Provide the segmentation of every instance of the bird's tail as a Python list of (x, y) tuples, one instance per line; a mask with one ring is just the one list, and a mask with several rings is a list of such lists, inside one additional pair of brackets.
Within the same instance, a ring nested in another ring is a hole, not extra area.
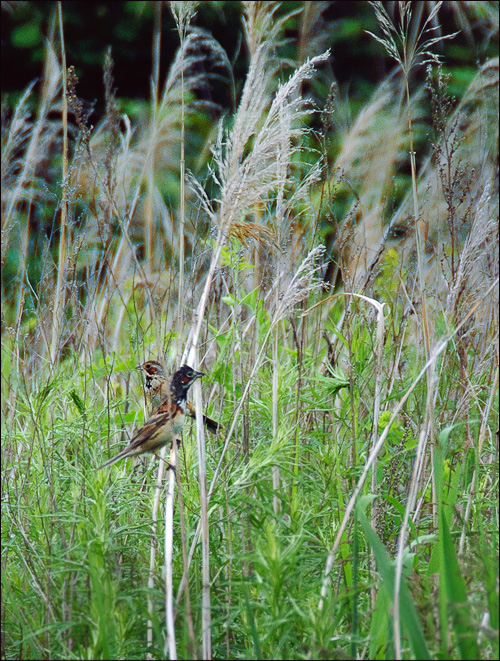
[(212, 419), (205, 415), (203, 415), (204, 424), (206, 425), (207, 429), (213, 433), (217, 433), (221, 426), (221, 425)]
[(123, 458), (130, 456), (129, 453), (130, 452), (128, 448), (126, 448), (126, 449), (119, 453), (97, 468), (96, 471), (98, 471), (107, 466), (109, 466), (113, 464)]

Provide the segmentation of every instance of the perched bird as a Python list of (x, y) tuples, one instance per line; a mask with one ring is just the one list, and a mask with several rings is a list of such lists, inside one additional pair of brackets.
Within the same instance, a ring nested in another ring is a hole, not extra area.
[(149, 452), (154, 453), (165, 445), (174, 441), (183, 430), (186, 405), (187, 392), (195, 380), (205, 375), (184, 364), (174, 375), (169, 388), (157, 409), (133, 438), (129, 445), (121, 452), (100, 466), (97, 470), (112, 464), (121, 459)]
[[(168, 379), (160, 362), (153, 360), (148, 360), (135, 368), (145, 375), (145, 384), (144, 388), (147, 399), (151, 401), (152, 406), (154, 410), (168, 393), (169, 389)], [(217, 422), (203, 414), (203, 421), (208, 430), (215, 434), (219, 430), (220, 426)], [(186, 402), (186, 414), (193, 418), (195, 417), (195, 410), (192, 402)]]

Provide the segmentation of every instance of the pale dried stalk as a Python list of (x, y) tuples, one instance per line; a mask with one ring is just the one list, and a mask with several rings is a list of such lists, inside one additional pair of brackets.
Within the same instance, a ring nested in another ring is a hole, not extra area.
[(165, 654), (168, 650), (168, 658), (172, 660), (177, 659), (176, 643), (174, 622), (173, 585), (173, 516), (174, 512), (175, 474), (177, 470), (178, 453), (177, 452), (177, 439), (174, 438), (170, 454), (170, 466), (168, 472), (168, 487), (165, 508), (165, 583), (166, 591), (165, 596), (167, 640), (165, 646)]
[(197, 424), (197, 441), (199, 465), (200, 493), (201, 516), (200, 521), (202, 528), (202, 659), (212, 659), (211, 614), (210, 577), (210, 565), (208, 511), (207, 481), (206, 468), (206, 450), (203, 420), (203, 407), (201, 393), (201, 384), (199, 380), (195, 386), (194, 399)]
[[(204, 659), (210, 659), (212, 655), (211, 650), (211, 627), (209, 549), (208, 504), (206, 481), (206, 461), (203, 416), (203, 407), (201, 395), (201, 385), (198, 380), (193, 386), (193, 396), (195, 408), (199, 473), (200, 507), (200, 521), (197, 530), (203, 531), (202, 540), (202, 655)], [(199, 362), (198, 345), (204, 313), (207, 304), (212, 280), (221, 252), (224, 238), (222, 233), (219, 229), (215, 251), (214, 251), (203, 293), (197, 310), (194, 315), (194, 330), (192, 336), (188, 362), (195, 369), (199, 369)], [(192, 556), (190, 551), (188, 566), (185, 570), (183, 580), (187, 573)], [(177, 600), (178, 602), (181, 594), (179, 589)], [(190, 547), (194, 550), (194, 544)]]
[[(174, 473), (177, 469), (177, 444), (174, 438), (171, 451), (169, 478), (165, 517), (165, 570), (167, 645), (170, 659), (177, 659), (175, 637), (175, 620), (173, 600), (173, 518), (175, 483), (175, 477)], [(181, 68), (181, 146), (180, 169), (180, 202), (179, 257), (179, 276), (177, 334), (177, 356), (180, 352), (180, 345), (183, 329), (184, 269), (185, 190), (185, 132), (184, 67), (182, 63)], [(185, 49), (186, 31), (195, 12), (196, 2), (176, 3), (172, 2), (171, 9), (176, 22), (180, 40), (180, 52), (183, 59)], [(211, 658), (211, 638), (208, 634), (208, 645), (204, 627), (202, 655), (207, 659)], [(197, 421), (202, 421), (203, 415), (202, 411), (197, 417)], [(210, 630), (210, 620), (206, 629)], [(205, 490), (200, 486), (201, 494)], [(201, 407), (201, 401), (198, 396), (199, 403)], [(201, 390), (199, 382), (197, 387)], [(208, 613), (210, 617), (210, 607)]]
[[(155, 493), (153, 504), (152, 517), (152, 541), (150, 549), (150, 558), (148, 578), (148, 587), (149, 591), (148, 600), (148, 614), (153, 613), (153, 602), (151, 596), (154, 587), (154, 583), (156, 551), (156, 538), (158, 514), (163, 482), (163, 474), (164, 474), (166, 447), (163, 447), (160, 452), (161, 459), (156, 482)], [(153, 625), (150, 614), (147, 624), (147, 636), (148, 646), (151, 650), (153, 643)], [(148, 653), (147, 659), (152, 658), (152, 654)]]
[[(321, 261), (325, 252), (325, 247), (321, 245), (310, 252), (299, 267), (286, 290), (282, 299), (277, 306), (269, 328), (253, 366), (238, 405), (234, 413), (232, 422), (225, 439), (224, 444), (207, 496), (207, 507), (216, 485), (226, 453), (228, 449), (242, 409), (247, 397), (254, 377), (261, 363), (267, 344), (276, 325), (296, 305), (307, 298), (311, 292), (319, 289), (323, 283), (317, 276), (319, 270), (323, 265)], [(177, 595), (177, 601), (179, 601), (187, 580), (187, 575), (202, 527), (202, 522), (200, 518), (190, 550), (188, 561)], [(197, 421), (197, 429), (204, 426)]]
[[(276, 174), (276, 157), (284, 145), (281, 123), (284, 108), (298, 119), (305, 112), (302, 100), (298, 94), (301, 82), (312, 74), (316, 63), (327, 59), (329, 52), (302, 65), (284, 85), (280, 86), (265, 117), (260, 129), (258, 129), (268, 98), (266, 92), (268, 81), (270, 45), (266, 41), (257, 47), (251, 59), (249, 71), (231, 135), (227, 136), (225, 144), (221, 125), (214, 153), (219, 172), (215, 176), (220, 188), (219, 208), (217, 215), (200, 185), (193, 179), (193, 187), (197, 193), (203, 208), (217, 228), (217, 237), (203, 291), (194, 316), (194, 331), (192, 336), (188, 362), (195, 369), (199, 368), (198, 344), (213, 278), (221, 253), (233, 224), (258, 202), (268, 197), (278, 184)], [(200, 521), (190, 553), (190, 562), (200, 530), (203, 530), (202, 545), (203, 569), (203, 657), (209, 659), (211, 654), (210, 633), (210, 620), (208, 512), (208, 503), (211, 493), (207, 495), (204, 441), (202, 418), (201, 386), (195, 382), (193, 392), (196, 413), (200, 487)], [(291, 283), (290, 291), (291, 297), (286, 304), (281, 304), (275, 312), (275, 324), (295, 302), (293, 297), (305, 285), (306, 271), (295, 274), (300, 280)], [(240, 411), (256, 369), (255, 365), (224, 445), (224, 449), (212, 482), (211, 490), (216, 480)], [(304, 129), (294, 131), (289, 129), (288, 143)], [(252, 151), (245, 155), (248, 142), (253, 137)], [(180, 595), (186, 576), (185, 572), (178, 595)], [(262, 347), (266, 346), (269, 336), (269, 332)]]
[[(185, 112), (184, 67), (182, 64), (180, 81), (181, 89), (181, 134), (180, 145), (181, 149), (180, 160), (180, 197), (179, 220), (179, 272), (178, 289), (177, 346), (176, 354), (180, 355), (180, 349), (184, 323), (183, 312), (185, 264), (185, 245), (184, 241), (185, 227)], [(196, 12), (198, 2), (170, 2), (170, 8), (175, 19), (180, 41), (180, 52), (184, 58), (186, 36), (190, 23)]]

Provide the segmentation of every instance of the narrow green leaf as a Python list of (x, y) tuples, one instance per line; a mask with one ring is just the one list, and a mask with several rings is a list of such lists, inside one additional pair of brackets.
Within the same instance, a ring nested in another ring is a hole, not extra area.
[[(403, 578), (401, 584), (400, 607), (400, 619), (408, 638), (414, 658), (423, 660), (431, 658), (420, 623), (414, 602)], [(367, 518), (358, 505), (357, 515), (369, 544), (374, 552), (377, 567), (381, 574), (384, 586), (392, 601), (394, 587), (395, 571), (394, 564), (391, 559), (378, 535), (374, 532)]]

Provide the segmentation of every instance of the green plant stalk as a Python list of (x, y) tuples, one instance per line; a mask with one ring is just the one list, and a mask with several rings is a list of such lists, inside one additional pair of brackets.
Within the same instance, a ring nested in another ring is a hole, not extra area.
[[(421, 659), (427, 659), (431, 658), (420, 623), (416, 607), (406, 583), (401, 584), (401, 614), (414, 658)], [(371, 526), (363, 511), (363, 503), (365, 499), (361, 499), (356, 508), (356, 514), (369, 544), (374, 552), (379, 570), (388, 595), (394, 594), (395, 572), (393, 564), (382, 542)], [(395, 658), (402, 658), (402, 656), (395, 656)]]
[(67, 233), (68, 182), (68, 131), (67, 116), (68, 112), (67, 99), (67, 82), (66, 59), (63, 26), (62, 3), (58, 2), (58, 12), (63, 86), (62, 93), (63, 150), (62, 159), (62, 191), (58, 269), (53, 311), (50, 351), (50, 359), (53, 366), (55, 364), (58, 351), (59, 340), (61, 329), (63, 310), (63, 285), (65, 274)]
[[(301, 334), (302, 338), (297, 347), (298, 355), (298, 371), (297, 390), (295, 404), (295, 421), (294, 425), (295, 429), (294, 437), (294, 450), (293, 473), (297, 477), (299, 473), (299, 457), (300, 435), (299, 413), (300, 407), (300, 395), (302, 384), (302, 371), (303, 367), (302, 344), (304, 337), (305, 327), (305, 323), (302, 323)], [(290, 507), (291, 511), (295, 511), (296, 499), (298, 488), (298, 480), (294, 479), (291, 490), (291, 498)]]
[(479, 487), (478, 483), (478, 474), (479, 463), (488, 426), (488, 420), (495, 397), (498, 393), (499, 373), (499, 369), (497, 365), (492, 382), (492, 384), (488, 401), (486, 408), (482, 417), (478, 440), (478, 444), (476, 452), (476, 466), (471, 481), (462, 530), (459, 546), (459, 554), (463, 553), (466, 535), (466, 529), (470, 515), (474, 495), (477, 493)]
[(355, 515), (353, 525), (353, 532), (352, 567), (353, 571), (352, 578), (352, 598), (351, 602), (352, 606), (352, 630), (350, 650), (352, 659), (357, 659), (357, 640), (359, 632), (358, 629), (358, 574), (359, 544), (358, 521)]
[[(274, 336), (272, 345), (273, 359), (272, 386), (272, 420), (273, 442), (273, 449), (278, 441), (278, 382), (279, 378), (278, 373), (278, 323), (274, 330)], [(280, 485), (280, 474), (278, 465), (272, 465), (273, 501), (273, 509), (275, 516), (278, 516), (280, 508), (278, 493)], [(276, 287), (276, 306), (278, 303), (279, 287)]]
[(446, 348), (449, 342), (466, 323), (478, 307), (481, 301), (498, 285), (499, 279), (497, 278), (461, 321), (453, 332), (438, 343), (435, 347), (429, 359), (419, 373), (417, 377), (395, 408), (387, 425), (378, 439), (377, 444), (372, 450), (347, 506), (340, 526), (335, 538), (333, 546), (326, 563), (318, 608), (320, 612), (323, 608), (328, 582), (328, 578), (332, 569), (336, 552), (341, 541), (350, 516), (369, 472), (378, 453), (383, 445), (396, 418), (411, 394), (428, 370), (435, 362), (439, 356)]
[(446, 454), (447, 438), (451, 429), (449, 428), (441, 432), (439, 441), (436, 445), (434, 456), (434, 472), (436, 488), (438, 499), (439, 540), (440, 582), (440, 613), (442, 640), (442, 651), (448, 653), (447, 637), (448, 633), (448, 613), (450, 609), (453, 628), (462, 659), (479, 659), (480, 655), (476, 639), (477, 631), (470, 618), (466, 587), (459, 564), (454, 543), (450, 531), (446, 509), (452, 514), (453, 505), (444, 503), (445, 489), (443, 470)]
[[(209, 503), (221, 470), (222, 465), (238, 420), (239, 416), (249, 392), (251, 384), (259, 366), (271, 335), (275, 324), (273, 322), (269, 328), (263, 341), (258, 355), (255, 360), (245, 388), (240, 398), (240, 401), (233, 415), (232, 423), (226, 435), (223, 448), (207, 495), (207, 504)], [(177, 595), (177, 602), (179, 602), (187, 580), (187, 575), (201, 531), (202, 522), (200, 521), (196, 529), (189, 554), (188, 563), (180, 584)], [(197, 430), (200, 424), (197, 420)], [(192, 388), (196, 387), (196, 382)]]
[[(182, 490), (182, 483), (180, 471), (177, 469), (175, 472), (176, 484), (177, 482), (180, 527), (181, 545), (182, 552), (183, 568), (187, 566), (186, 528), (185, 515), (185, 508)], [(188, 647), (189, 656), (194, 659), (197, 659), (196, 649), (196, 645), (193, 622), (189, 585), (187, 585), (185, 599), (185, 614), (187, 625), (190, 649)]]
[(426, 354), (426, 359), (428, 359), (430, 354), (430, 336), (429, 331), (425, 289), (423, 264), (424, 238), (422, 230), (422, 222), (420, 218), (418, 198), (417, 181), (417, 173), (414, 146), (410, 94), (408, 76), (405, 72), (405, 85), (407, 101), (408, 123), (410, 142), (410, 160), (412, 180), (412, 187), (413, 203), (415, 223), (415, 235), (419, 276), (419, 286), (422, 304), (422, 313), (423, 331)]

